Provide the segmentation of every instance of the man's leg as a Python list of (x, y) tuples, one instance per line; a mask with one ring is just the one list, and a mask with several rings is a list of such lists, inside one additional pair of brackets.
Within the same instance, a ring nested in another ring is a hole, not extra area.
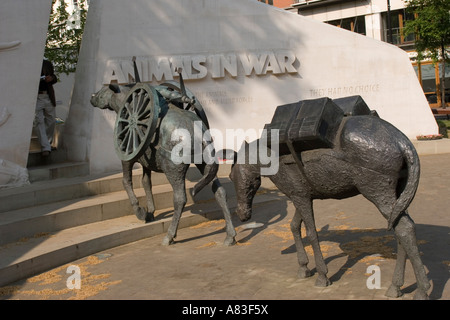
[(50, 152), (51, 148), (48, 137), (47, 137), (44, 112), (46, 105), (47, 102), (45, 98), (40, 95), (39, 95), (37, 100), (35, 114), (35, 121), (34, 123), (37, 130), (36, 130), (39, 141), (41, 145), (41, 151), (44, 152)]
[(45, 123), (47, 139), (49, 140), (49, 144), (51, 145), (53, 141), (55, 129), (55, 124), (56, 112), (55, 107), (51, 104), (50, 100), (49, 100), (45, 107), (44, 112)]

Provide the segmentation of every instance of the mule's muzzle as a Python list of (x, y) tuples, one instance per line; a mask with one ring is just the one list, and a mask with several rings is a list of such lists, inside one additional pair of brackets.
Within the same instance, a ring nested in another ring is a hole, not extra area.
[(96, 94), (94, 93), (92, 94), (91, 95), (90, 102), (92, 106), (96, 107), (96, 100), (95, 102)]
[(252, 215), (252, 209), (247, 207), (243, 207), (238, 205), (237, 210), (236, 208), (236, 213), (241, 222), (244, 222), (250, 219)]

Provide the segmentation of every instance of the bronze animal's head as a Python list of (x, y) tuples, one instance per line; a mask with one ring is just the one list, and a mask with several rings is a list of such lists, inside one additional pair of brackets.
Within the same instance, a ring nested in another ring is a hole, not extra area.
[(252, 205), (253, 199), (255, 195), (261, 184), (261, 176), (259, 167), (256, 165), (245, 164), (235, 163), (232, 167), (229, 178), (233, 181), (236, 192), (237, 200), (237, 206), (236, 213), (241, 221), (246, 221), (250, 219), (252, 214)]
[(124, 88), (117, 85), (110, 84), (109, 86), (105, 86), (91, 96), (90, 103), (95, 107), (102, 109), (107, 109), (118, 112), (121, 105), (121, 103), (124, 99), (128, 90), (124, 90)]

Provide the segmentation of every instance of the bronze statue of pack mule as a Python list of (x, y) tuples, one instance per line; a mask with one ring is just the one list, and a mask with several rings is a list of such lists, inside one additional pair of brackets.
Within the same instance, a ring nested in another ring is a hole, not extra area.
[[(340, 103), (360, 105), (361, 101), (353, 98), (335, 102), (328, 98), (302, 101), (298, 103), (278, 107), (270, 124), (266, 128), (279, 130), (279, 148), (272, 148), (271, 152), (279, 152), (279, 169), (275, 174), (267, 176), (293, 203), (296, 209), (291, 225), (296, 247), (299, 266), (299, 278), (311, 277), (311, 271), (307, 267), (308, 259), (303, 246), (301, 234), (301, 224), (305, 222), (306, 232), (313, 249), (318, 276), (316, 286), (327, 286), (331, 283), (327, 277), (328, 271), (321, 252), (314, 219), (313, 199), (343, 199), (361, 194), (375, 205), (388, 223), (388, 229), (393, 229), (398, 243), (396, 264), (392, 282), (386, 294), (390, 297), (397, 297), (401, 295), (400, 287), (404, 284), (405, 261), (408, 256), (412, 264), (417, 282), (416, 299), (427, 299), (430, 286), (417, 244), (414, 223), (408, 214), (407, 209), (414, 197), (419, 183), (420, 169), (419, 158), (412, 143), (404, 134), (391, 124), (370, 112), (348, 114), (339, 107)], [(230, 176), (234, 183), (238, 200), (237, 213), (242, 222), (248, 220), (252, 213), (252, 202), (261, 182), (261, 163), (250, 163), (241, 161), (233, 165)], [(245, 143), (239, 152), (248, 158), (248, 150), (256, 150)], [(314, 105), (313, 115), (302, 111), (303, 106), (307, 109)], [(251, 142), (261, 147), (265, 146), (261, 139)], [(355, 112), (358, 108), (350, 108)]]
[[(208, 127), (206, 116), (201, 108), (192, 95), (187, 94), (182, 81), (181, 84), (170, 83), (154, 87), (141, 82), (131, 86), (123, 86), (113, 85), (105, 86), (91, 97), (91, 103), (94, 107), (113, 110), (118, 114), (114, 134), (115, 150), (122, 162), (123, 176), (123, 184), (131, 203), (134, 212), (138, 219), (148, 222), (154, 220), (155, 206), (152, 193), (151, 172), (164, 172), (173, 189), (174, 214), (166, 236), (163, 241), (164, 246), (171, 244), (176, 236), (179, 222), (187, 200), (186, 194), (185, 177), (190, 164), (186, 162), (173, 162), (172, 157), (172, 150), (185, 139), (191, 139), (190, 146), (201, 145), (202, 149), (202, 163), (194, 163), (203, 176), (192, 189), (192, 197), (212, 181), (212, 190), (225, 218), (227, 235), (224, 244), (231, 245), (235, 243), (236, 232), (232, 223), (230, 211), (227, 205), (226, 191), (217, 178), (218, 162), (214, 159), (205, 159), (205, 154), (214, 157), (214, 151), (211, 147), (211, 141), (207, 141), (205, 133)], [(142, 184), (146, 194), (147, 208), (141, 207), (133, 189), (132, 178), (132, 170), (135, 163), (141, 163), (143, 172)], [(201, 141), (193, 141), (199, 138), (194, 135), (195, 124), (202, 123)], [(178, 129), (182, 129), (188, 134), (175, 140), (172, 134)], [(209, 152), (203, 152), (207, 147)], [(187, 110), (192, 106), (194, 110)]]

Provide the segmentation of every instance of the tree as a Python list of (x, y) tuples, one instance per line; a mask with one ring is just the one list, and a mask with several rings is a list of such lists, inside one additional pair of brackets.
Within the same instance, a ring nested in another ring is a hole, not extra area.
[(404, 30), (404, 34), (415, 33), (415, 45), (419, 62), (426, 58), (431, 58), (434, 63), (442, 63), (442, 68), (440, 84), (442, 88), (438, 88), (438, 101), (441, 100), (441, 106), (445, 108), (445, 63), (450, 61), (449, 49), (450, 43), (450, 0), (405, 0), (407, 5), (407, 10), (415, 15), (415, 20), (406, 21)]
[(78, 0), (71, 15), (69, 12), (66, 0), (52, 0), (52, 11), (50, 15), (45, 52), (45, 58), (51, 61), (54, 66), (56, 74), (63, 73), (69, 74), (75, 72), (87, 13), (87, 0)]

